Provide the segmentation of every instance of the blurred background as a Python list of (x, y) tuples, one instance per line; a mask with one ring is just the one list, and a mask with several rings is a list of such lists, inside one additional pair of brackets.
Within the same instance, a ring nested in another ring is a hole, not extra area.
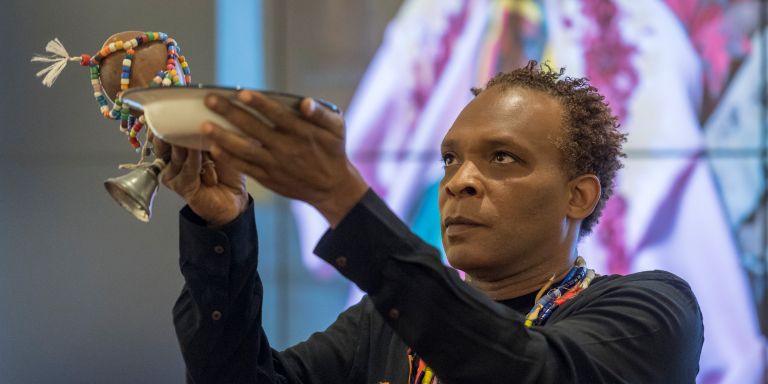
[[(280, 90), (330, 100), (346, 110), (349, 154), (374, 189), (426, 240), (440, 248), (435, 186), (440, 176), (439, 141), (459, 111), (471, 98), (470, 87), (482, 85), (495, 73), (524, 65), (530, 58), (565, 68), (570, 76), (588, 76), (607, 98), (629, 136), (626, 164), (596, 232), (580, 244), (580, 253), (601, 273), (623, 273), (651, 269), (667, 269), (685, 278), (695, 290), (704, 314), (706, 337), (699, 378), (700, 383), (765, 383), (768, 314), (766, 246), (768, 242), (765, 187), (768, 122), (766, 107), (766, 1), (750, 0), (381, 0), (339, 1), (257, 0), (100, 2), (93, 0), (4, 0), (0, 18), (4, 52), (0, 57), (0, 351), (0, 383), (90, 383), (183, 382), (184, 368), (172, 325), (171, 308), (182, 286), (177, 259), (179, 198), (161, 188), (150, 224), (140, 223), (115, 204), (101, 186), (105, 179), (122, 174), (117, 165), (138, 160), (116, 123), (100, 117), (85, 70), (73, 62), (49, 90), (33, 75), (43, 67), (28, 61), (57, 36), (72, 55), (96, 52), (111, 34), (126, 30), (164, 31), (177, 40), (190, 64), (193, 82)], [(278, 197), (250, 182), (260, 231), (261, 274), (265, 284), (265, 328), (274, 348), (283, 349), (326, 327), (360, 292), (310, 253), (326, 224), (313, 210)]]

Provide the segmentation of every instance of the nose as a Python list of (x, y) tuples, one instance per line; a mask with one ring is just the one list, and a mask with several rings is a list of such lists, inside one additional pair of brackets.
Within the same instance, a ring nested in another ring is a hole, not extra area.
[(453, 197), (469, 197), (478, 195), (482, 189), (482, 184), (480, 180), (481, 174), (475, 165), (471, 162), (465, 162), (445, 181), (444, 188), (446, 194)]

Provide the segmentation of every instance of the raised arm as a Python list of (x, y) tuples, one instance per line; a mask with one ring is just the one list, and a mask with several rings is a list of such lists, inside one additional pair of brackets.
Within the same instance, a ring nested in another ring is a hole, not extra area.
[(271, 127), (252, 117), (222, 98), (210, 98), (207, 105), (238, 126), (248, 137), (231, 134), (212, 124), (203, 127), (203, 133), (217, 144), (212, 150), (214, 158), (227, 160), (277, 193), (310, 203), (324, 215), (333, 229), (321, 242), (316, 252), (369, 294), (379, 312), (405, 343), (414, 348), (445, 382), (623, 382), (692, 382), (696, 374), (702, 339), (701, 316), (695, 299), (686, 284), (675, 278), (645, 278), (614, 281), (604, 278), (575, 299), (559, 308), (543, 327), (524, 328), (522, 315), (498, 303), (461, 281), (455, 272), (442, 265), (437, 252), (411, 233), (408, 229), (367, 186), (350, 164), (344, 152), (344, 124), (341, 118), (308, 99), (302, 102), (302, 116), (297, 116), (260, 94), (243, 90), (239, 100), (259, 111), (276, 125)]
[[(180, 213), (180, 267), (186, 283), (173, 309), (174, 325), (187, 369), (187, 381), (191, 383), (331, 383), (344, 382), (349, 373), (359, 333), (356, 325), (360, 317), (359, 306), (349, 309), (327, 330), (283, 354), (272, 349), (262, 328), (263, 288), (258, 272), (258, 241), (252, 200), (246, 195), (243, 176), (221, 160), (205, 167), (204, 153), (174, 147), (169, 166), (162, 175), (164, 184), (181, 195), (189, 203)], [(171, 149), (156, 139), (157, 151), (161, 154)]]
[(411, 232), (374, 193), (369, 192), (334, 229), (325, 234), (315, 252), (367, 292), (385, 321), (434, 369), (440, 379), (450, 383), (480, 382), (485, 383), (553, 383), (568, 382), (601, 383), (632, 382), (676, 383), (693, 382), (696, 376), (703, 337), (701, 314), (692, 292), (684, 281), (666, 272), (647, 272), (626, 277), (612, 276), (600, 278), (581, 294), (558, 310), (543, 327), (524, 328), (522, 315), (492, 300), (460, 280), (457, 273), (442, 264), (438, 252)]

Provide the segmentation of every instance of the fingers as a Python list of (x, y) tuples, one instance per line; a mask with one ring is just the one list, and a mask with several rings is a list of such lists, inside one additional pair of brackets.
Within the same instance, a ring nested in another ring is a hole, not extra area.
[(300, 108), (302, 116), (311, 122), (319, 126), (327, 129), (336, 135), (341, 137), (344, 133), (344, 120), (341, 114), (333, 111), (328, 108), (323, 106), (319, 103), (311, 98), (304, 98), (300, 104)]
[(229, 152), (218, 145), (214, 145), (211, 149), (211, 154), (214, 160), (218, 163), (226, 163), (228, 167), (232, 167), (250, 176), (259, 181), (262, 181), (266, 179), (268, 175), (264, 169), (250, 162), (244, 160)]
[(259, 92), (245, 90), (238, 93), (238, 99), (247, 105), (257, 110), (277, 127), (279, 131), (285, 131), (300, 135), (310, 134), (319, 127), (337, 137), (344, 137), (344, 121), (342, 115), (333, 111), (314, 100), (310, 98), (303, 99), (300, 105), (301, 119), (287, 107)]
[(186, 178), (198, 178), (201, 172), (202, 160), (202, 156), (201, 151), (188, 149), (186, 159), (183, 164), (181, 169), (180, 176), (184, 176)]
[(238, 99), (246, 105), (255, 109), (278, 128), (279, 131), (284, 131), (296, 133), (307, 133), (311, 128), (306, 123), (287, 107), (268, 97), (258, 92), (246, 90), (238, 92)]
[(171, 146), (171, 162), (162, 172), (162, 180), (165, 185), (183, 196), (185, 192), (196, 189), (200, 181), (200, 177), (202, 157), (201, 152), (197, 150), (193, 150), (175, 146)]
[(265, 168), (273, 163), (271, 154), (263, 147), (259, 141), (246, 137), (224, 129), (213, 123), (207, 122), (200, 128), (205, 136), (215, 143), (217, 147), (224, 150), (229, 153), (230, 157), (235, 157), (242, 161), (249, 163), (261, 168)]
[(215, 186), (218, 182), (218, 177), (216, 168), (214, 163), (209, 152), (203, 152), (202, 157), (201, 171), (200, 171), (203, 184), (207, 186)]
[(171, 160), (169, 166), (167, 167), (168, 171), (167, 177), (173, 178), (180, 173), (187, 156), (187, 149), (182, 147), (175, 146), (171, 146)]
[(213, 94), (209, 94), (205, 99), (206, 106), (226, 119), (246, 134), (263, 141), (270, 141), (275, 134), (274, 129), (268, 125), (254, 114), (243, 109), (236, 105), (231, 101), (223, 97)]
[(148, 130), (148, 140), (150, 140), (152, 144), (153, 152), (156, 158), (160, 158), (166, 161), (166, 162), (170, 161), (170, 157), (171, 147), (170, 145), (153, 134), (151, 130)]

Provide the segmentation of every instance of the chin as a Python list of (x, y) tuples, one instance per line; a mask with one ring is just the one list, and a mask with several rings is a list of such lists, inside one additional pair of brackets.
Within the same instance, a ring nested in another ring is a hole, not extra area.
[(481, 260), (477, 257), (470, 254), (466, 252), (463, 252), (453, 249), (450, 251), (446, 251), (446, 256), (447, 260), (451, 267), (465, 272), (476, 269), (484, 264), (483, 260)]
[(495, 274), (508, 267), (512, 256), (508, 254), (499, 252), (499, 250), (488, 247), (469, 247), (463, 244), (450, 246), (446, 251), (446, 258), (450, 266), (471, 275), (476, 274)]

